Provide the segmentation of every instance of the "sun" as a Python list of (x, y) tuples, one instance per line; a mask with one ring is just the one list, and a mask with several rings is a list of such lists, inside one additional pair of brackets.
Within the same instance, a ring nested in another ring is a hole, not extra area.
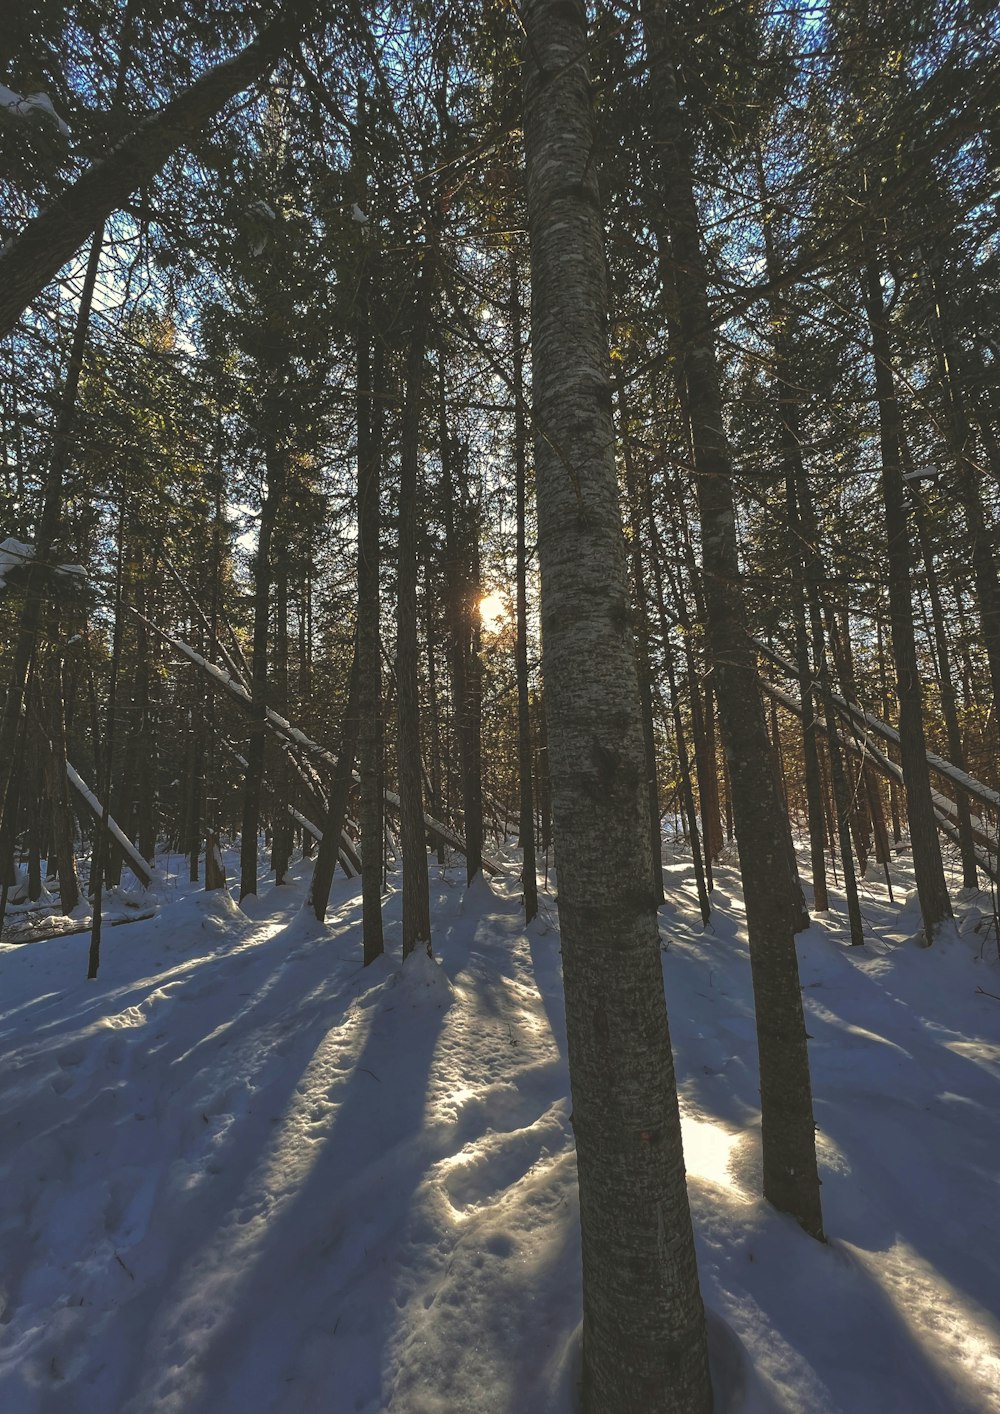
[(492, 632), (497, 632), (509, 618), (509, 606), (505, 598), (493, 590), (479, 601), (479, 611), (483, 627)]

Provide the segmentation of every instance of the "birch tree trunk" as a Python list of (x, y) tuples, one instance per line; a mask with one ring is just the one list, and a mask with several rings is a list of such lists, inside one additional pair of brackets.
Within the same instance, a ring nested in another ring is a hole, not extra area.
[(586, 17), (582, 0), (529, 0), (522, 12), (525, 29), (525, 131), (532, 276), (532, 377), (546, 707), (574, 1125), (579, 1171), (583, 1265), (583, 1408), (590, 1414), (692, 1414), (712, 1407), (704, 1321), (686, 1193), (678, 1109), (664, 1000), (656, 908), (652, 893), (645, 752), (615, 467), (607, 320), (607, 297), (588, 67)]
[(724, 426), (718, 369), (707, 299), (707, 278), (684, 119), (678, 100), (668, 27), (662, 0), (641, 0), (640, 7), (648, 56), (651, 126), (656, 146), (662, 198), (669, 218), (702, 533), (703, 581), (712, 676), (720, 711), (744, 890), (756, 1011), (761, 1093), (764, 1196), (780, 1210), (791, 1213), (809, 1234), (823, 1237), (808, 1054), (794, 938), (802, 907), (799, 885), (790, 868), (790, 832), (768, 736), (754, 650), (748, 632), (741, 591), (730, 450)]

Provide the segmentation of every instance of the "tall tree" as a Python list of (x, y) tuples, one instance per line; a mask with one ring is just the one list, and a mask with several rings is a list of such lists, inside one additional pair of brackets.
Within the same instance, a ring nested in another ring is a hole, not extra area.
[(679, 103), (670, 29), (662, 0), (642, 0), (641, 8), (648, 62), (649, 122), (655, 145), (661, 199), (668, 213), (688, 415), (690, 419), (701, 522), (703, 575), (709, 645), (725, 743), (745, 898), (756, 1011), (761, 1092), (764, 1194), (775, 1206), (794, 1215), (807, 1232), (823, 1237), (809, 1065), (794, 940), (801, 904), (787, 815), (769, 742), (754, 648), (747, 630), (736, 532), (732, 460), (723, 417), (720, 381), (707, 294), (707, 279), (684, 114)]
[(584, 1287), (583, 1400), (588, 1414), (708, 1412), (712, 1404), (705, 1329), (685, 1186), (679, 1116), (664, 1000), (655, 899), (652, 894), (646, 763), (614, 455), (605, 275), (587, 50), (586, 12), (582, 0), (529, 0), (525, 7), (524, 119), (532, 280), (532, 385), (542, 604), (543, 658), (574, 1126), (579, 1168)]

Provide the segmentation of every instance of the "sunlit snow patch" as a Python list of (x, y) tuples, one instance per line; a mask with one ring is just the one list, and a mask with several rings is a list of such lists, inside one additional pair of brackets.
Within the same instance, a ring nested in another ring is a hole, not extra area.
[(733, 1151), (741, 1136), (713, 1123), (694, 1117), (682, 1111), (681, 1120), (685, 1165), (688, 1175), (700, 1177), (729, 1188), (735, 1187), (730, 1171), (730, 1167)]

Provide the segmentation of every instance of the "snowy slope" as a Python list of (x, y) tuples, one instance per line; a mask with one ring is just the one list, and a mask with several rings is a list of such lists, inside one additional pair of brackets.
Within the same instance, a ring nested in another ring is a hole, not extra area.
[[(476, 1414), (571, 1414), (578, 1356), (579, 1250), (555, 906), (525, 932), (510, 879), (463, 888), (460, 871), (432, 869), (436, 963), (420, 957), (399, 968), (399, 895), (387, 901), (389, 957), (361, 969), (358, 889), (339, 879), (326, 928), (301, 914), (303, 882), (262, 894), (247, 917), (224, 896), (174, 893), (157, 918), (108, 932), (99, 982), (85, 982), (86, 936), (0, 949), (0, 1032), (8, 1059), (1, 1096), (0, 1409), (5, 1414)], [(736, 872), (721, 869), (717, 916), (702, 933), (688, 865), (668, 866), (664, 963), (685, 1120), (685, 1144), (703, 1280), (727, 1403), (748, 1413), (861, 1414), (1000, 1411), (1000, 1252), (997, 1240), (1000, 1002), (975, 990), (1000, 993), (996, 943), (973, 933), (927, 953), (904, 941), (917, 927), (911, 904), (893, 908), (874, 884), (865, 903), (872, 944), (846, 950), (838, 915), (816, 923), (801, 943), (830, 1246), (816, 1245), (758, 1200), (759, 1134), (750, 982)]]

